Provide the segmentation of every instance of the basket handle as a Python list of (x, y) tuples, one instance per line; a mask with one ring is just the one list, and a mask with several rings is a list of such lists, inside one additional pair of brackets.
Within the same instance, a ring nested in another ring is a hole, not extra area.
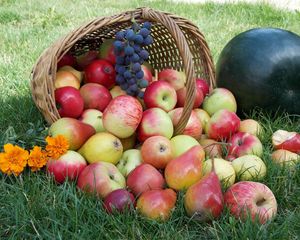
[(174, 133), (176, 135), (181, 134), (186, 126), (191, 114), (193, 108), (195, 97), (195, 90), (196, 86), (195, 79), (195, 73), (194, 66), (191, 53), (187, 42), (185, 37), (183, 33), (179, 27), (174, 20), (165, 13), (160, 12), (147, 7), (141, 9), (142, 13), (142, 17), (151, 21), (158, 22), (162, 23), (168, 30), (174, 39), (177, 46), (180, 54), (182, 58), (186, 76), (186, 85), (187, 91), (185, 102), (181, 116), (175, 128)]

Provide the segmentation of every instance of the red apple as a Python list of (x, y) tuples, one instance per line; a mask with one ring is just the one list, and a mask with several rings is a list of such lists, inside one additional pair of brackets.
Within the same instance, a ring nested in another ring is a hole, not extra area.
[(263, 184), (258, 182), (247, 181), (243, 181), (235, 184), (230, 187), (224, 195), (224, 201), (227, 206), (230, 210), (231, 214), (240, 219), (245, 220), (249, 215), (254, 222), (256, 217), (261, 224), (267, 223), (266, 222), (271, 219), (274, 218), (277, 212), (277, 202), (275, 197), (271, 190), (267, 186)]
[(137, 201), (137, 210), (143, 215), (151, 219), (156, 220), (163, 221), (167, 220), (170, 216), (172, 210), (175, 206), (176, 201), (177, 197), (175, 192), (171, 189), (167, 189), (163, 190), (152, 190), (142, 193), (142, 194)]
[(83, 98), (84, 102), (84, 109), (96, 109), (100, 111), (104, 111), (107, 106), (112, 99), (112, 97), (108, 89), (101, 85), (96, 83), (88, 83), (83, 85), (80, 89), (80, 93)]
[(161, 136), (155, 136), (148, 138), (143, 144), (141, 148), (141, 153), (143, 162), (150, 164), (156, 168), (161, 169), (165, 168), (167, 164), (173, 157), (172, 149), (170, 140), (168, 138)]
[(68, 71), (65, 71), (61, 70), (56, 73), (56, 77), (54, 81), (55, 90), (56, 89), (63, 87), (69, 86), (78, 89), (80, 88), (80, 81), (75, 75)]
[(212, 139), (200, 139), (199, 142), (200, 144), (203, 148), (205, 152), (206, 157), (211, 158), (222, 158), (222, 148), (221, 144), (216, 141)]
[(113, 39), (106, 39), (100, 46), (99, 50), (99, 54), (98, 55), (99, 59), (103, 59), (108, 61), (112, 64), (116, 64), (116, 57), (114, 52), (114, 48), (113, 44), (115, 40)]
[(127, 178), (127, 185), (136, 197), (137, 196), (146, 191), (154, 189), (163, 189), (164, 185), (165, 185), (165, 181), (161, 173), (151, 165), (149, 164), (144, 163), (138, 166), (130, 172)]
[(113, 211), (123, 212), (124, 211), (127, 209), (133, 209), (131, 208), (135, 207), (135, 199), (132, 193), (131, 193), (124, 189), (118, 189), (113, 191), (106, 196), (104, 200), (103, 205), (105, 209), (108, 213), (113, 213)]
[(175, 107), (177, 100), (176, 92), (174, 89), (168, 82), (164, 81), (155, 81), (148, 86), (145, 91), (144, 97), (144, 101), (147, 108), (151, 108), (156, 107), (160, 108), (167, 112), (171, 110)]
[(123, 175), (119, 171), (117, 167), (111, 163), (107, 162), (97, 162), (88, 165), (81, 173), (78, 178), (77, 184), (78, 188), (85, 191), (85, 192), (97, 194), (99, 197), (104, 198), (110, 193), (115, 190), (125, 188), (125, 179)]
[[(185, 102), (186, 96), (186, 91), (187, 93), (186, 87), (185, 87), (176, 91), (177, 97), (177, 107), (183, 107)], [(196, 87), (196, 91), (195, 98), (193, 108), (195, 108), (199, 107), (202, 103), (204, 98), (201, 89), (197, 88)]]
[(57, 64), (57, 68), (60, 68), (66, 65), (73, 66), (77, 65), (76, 64), (76, 58), (71, 54), (69, 53), (65, 53), (67, 54), (63, 55)]
[(196, 87), (201, 90), (204, 97), (209, 94), (209, 86), (207, 82), (204, 79), (198, 78), (196, 80)]
[(290, 132), (283, 130), (278, 130), (272, 134), (272, 143), (275, 149), (282, 149), (290, 151), (295, 153), (300, 154), (300, 134), (295, 132)]
[(62, 183), (68, 179), (68, 180), (75, 181), (79, 175), (87, 165), (87, 163), (83, 157), (78, 153), (74, 151), (69, 150), (63, 155), (57, 159), (50, 159), (47, 163), (47, 171), (51, 174), (53, 174), (55, 179), (58, 183)]
[(55, 99), (58, 111), (61, 117), (66, 117), (77, 118), (82, 114), (84, 107), (84, 102), (82, 97), (80, 94), (79, 90), (76, 89), (72, 87), (61, 87), (63, 88), (56, 89), (55, 92)]
[(98, 55), (98, 51), (94, 50), (91, 50), (87, 52), (80, 55), (76, 57), (77, 61), (77, 67), (79, 70), (83, 70), (90, 64), (95, 60), (97, 59)]
[(144, 73), (144, 79), (148, 81), (149, 84), (152, 83), (153, 79), (153, 77), (150, 69), (144, 64), (141, 66), (141, 68)]
[(170, 139), (172, 136), (174, 131), (172, 121), (168, 114), (166, 112), (159, 108), (151, 108), (143, 112), (142, 119), (138, 129), (138, 137), (139, 141), (143, 142), (144, 141), (148, 138), (152, 136), (164, 136)]
[(235, 133), (239, 128), (240, 124), (240, 120), (238, 116), (233, 112), (230, 111), (226, 109), (221, 109), (212, 115), (206, 126), (206, 132), (209, 138), (211, 138), (215, 140), (223, 140), (227, 139)]
[(139, 124), (141, 122), (143, 110), (141, 105), (136, 98), (129, 96), (125, 95), (123, 96), (119, 96), (113, 99), (106, 108), (103, 114), (103, 124), (105, 129), (120, 138), (125, 138), (129, 137), (133, 135)]
[(112, 64), (106, 60), (100, 59), (96, 60), (95, 60), (85, 68), (85, 82), (88, 83), (97, 83), (102, 85), (109, 89), (113, 87), (115, 84), (116, 73), (114, 68)]
[(293, 152), (286, 150), (282, 149), (278, 149), (273, 152), (271, 156), (273, 162), (282, 166), (295, 167), (295, 166), (299, 161), (300, 163), (300, 155), (297, 154)]
[[(201, 137), (202, 133), (202, 128), (201, 123), (197, 117), (194, 111), (192, 111), (186, 126), (182, 134), (191, 136), (195, 138), (195, 139), (199, 139)], [(168, 113), (172, 121), (174, 128), (178, 123), (179, 121), (183, 111), (183, 108), (176, 108)]]
[(184, 72), (180, 72), (176, 70), (172, 69), (165, 69), (158, 73), (158, 80), (161, 80), (169, 82), (176, 91), (184, 87), (185, 86), (186, 78), (185, 74)]
[(232, 136), (228, 142), (229, 146), (228, 147), (228, 154), (232, 156), (238, 157), (251, 154), (256, 155), (259, 157), (261, 157), (263, 153), (263, 147), (261, 141), (255, 136), (251, 134), (242, 132), (237, 132)]

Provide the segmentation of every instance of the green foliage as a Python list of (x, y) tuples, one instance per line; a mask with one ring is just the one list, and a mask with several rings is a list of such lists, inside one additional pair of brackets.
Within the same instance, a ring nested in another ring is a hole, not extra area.
[[(270, 156), (272, 151), (271, 134), (278, 129), (292, 130), (300, 132), (300, 116), (292, 116), (282, 113), (272, 117), (259, 109), (248, 116), (261, 122), (265, 130), (260, 137), (264, 146), (263, 159), (268, 167), (267, 175), (263, 182), (271, 188), (278, 200), (278, 215), (275, 220), (262, 226), (249, 220), (244, 223), (232, 217), (225, 208), (222, 218), (210, 223), (200, 223), (186, 216), (183, 204), (184, 193), (180, 193), (176, 208), (168, 222), (160, 223), (148, 220), (132, 211), (122, 215), (116, 214), (112, 216), (106, 214), (102, 207), (101, 201), (95, 197), (86, 195), (77, 190), (73, 183), (58, 185), (44, 171), (33, 173), (27, 171), (18, 177), (0, 175), (0, 239), (7, 239), (299, 239), (300, 233), (300, 165), (293, 171), (279, 167), (272, 163)], [(46, 132), (43, 118), (36, 108), (30, 96), (29, 77), (33, 66), (39, 55), (57, 39), (85, 22), (100, 16), (107, 16), (136, 7), (147, 6), (170, 12), (189, 19), (198, 26), (206, 38), (215, 61), (225, 44), (235, 35), (250, 28), (269, 26), (284, 28), (300, 34), (300, 14), (276, 10), (266, 5), (228, 4), (177, 4), (162, 0), (156, 1), (82, 0), (57, 1), (27, 0), (0, 0), (0, 113), (0, 145), (10, 142), (30, 149), (33, 145), (43, 145)]]

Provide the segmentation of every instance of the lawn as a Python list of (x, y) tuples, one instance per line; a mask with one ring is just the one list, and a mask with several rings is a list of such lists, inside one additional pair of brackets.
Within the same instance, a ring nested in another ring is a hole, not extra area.
[[(249, 116), (261, 122), (265, 130), (262, 139), (264, 146), (264, 159), (268, 169), (267, 176), (262, 182), (269, 186), (276, 196), (278, 204), (278, 214), (274, 221), (262, 226), (249, 221), (243, 222), (235, 219), (225, 211), (221, 218), (210, 223), (200, 223), (187, 217), (182, 206), (183, 193), (179, 194), (177, 206), (168, 222), (160, 223), (148, 220), (135, 213), (128, 213), (121, 215), (108, 216), (103, 210), (100, 201), (94, 197), (85, 195), (77, 191), (74, 184), (68, 183), (59, 186), (43, 172), (35, 173), (26, 172), (18, 177), (0, 175), (0, 239), (195, 239), (300, 239), (300, 166), (294, 171), (279, 168), (272, 163), (270, 156), (272, 149), (270, 139), (273, 131), (283, 129), (300, 132), (300, 117), (279, 113), (275, 116), (271, 116), (263, 111), (256, 111)], [(224, 46), (232, 37), (241, 32), (254, 27), (280, 27), (300, 34), (300, 14), (276, 10), (266, 5), (249, 5), (245, 4), (223, 5), (208, 3), (203, 5), (195, 4), (177, 4), (165, 1), (85, 0), (0, 0), (0, 124), (0, 145), (9, 142), (28, 147), (42, 143), (46, 125), (32, 100), (29, 85), (31, 69), (39, 56), (51, 43), (71, 30), (98, 16), (109, 16), (128, 9), (143, 6), (147, 6), (173, 13), (189, 19), (198, 26), (205, 36), (211, 50), (215, 63)]]

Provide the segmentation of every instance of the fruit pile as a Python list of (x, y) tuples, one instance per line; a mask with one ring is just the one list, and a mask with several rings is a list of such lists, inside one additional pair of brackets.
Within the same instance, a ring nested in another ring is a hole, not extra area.
[[(69, 151), (57, 159), (51, 159), (47, 164), (47, 171), (54, 175), (57, 182), (61, 183), (67, 180), (77, 181), (78, 188), (86, 192), (97, 194), (101, 198), (108, 213), (134, 207), (143, 215), (156, 220), (167, 220), (176, 204), (178, 191), (184, 191), (184, 206), (188, 215), (204, 222), (220, 216), (225, 205), (229, 208), (231, 213), (238, 218), (245, 219), (249, 213), (253, 220), (258, 219), (262, 224), (276, 216), (277, 206), (275, 197), (270, 189), (264, 184), (257, 182), (265, 177), (268, 168), (262, 158), (263, 146), (259, 138), (263, 130), (260, 124), (252, 119), (241, 120), (236, 114), (237, 104), (234, 95), (224, 87), (211, 90), (204, 79), (196, 79), (196, 94), (192, 113), (182, 134), (175, 136), (174, 131), (182, 113), (187, 91), (185, 85), (185, 74), (174, 69), (165, 69), (156, 73), (147, 61), (150, 55), (144, 47), (153, 43), (150, 22), (140, 24), (135, 23), (128, 29), (117, 33), (114, 39), (105, 40), (98, 51), (93, 50), (79, 56), (74, 56), (69, 53), (63, 56), (59, 62), (55, 82), (55, 98), (61, 118), (52, 124), (49, 129), (49, 135), (53, 137), (63, 135), (69, 144)], [(276, 150), (272, 155), (274, 162), (282, 164), (287, 163), (292, 165), (299, 160), (300, 148), (300, 134), (280, 130), (274, 133), (272, 140)]]

